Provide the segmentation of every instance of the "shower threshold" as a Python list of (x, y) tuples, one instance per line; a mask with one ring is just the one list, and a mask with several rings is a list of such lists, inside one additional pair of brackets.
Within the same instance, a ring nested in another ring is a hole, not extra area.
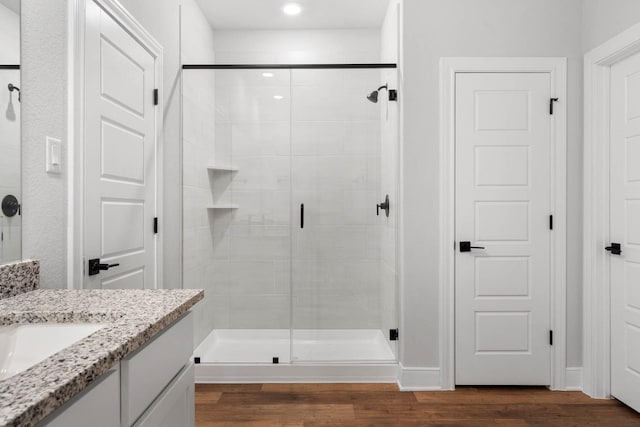
[[(201, 361), (196, 366), (196, 383), (221, 383), (238, 382), (242, 383), (263, 382), (395, 382), (397, 378), (397, 365), (394, 354), (381, 330), (296, 330), (292, 333), (288, 330), (239, 330), (213, 330), (194, 352), (194, 357)], [(274, 364), (275, 357), (278, 363)]]

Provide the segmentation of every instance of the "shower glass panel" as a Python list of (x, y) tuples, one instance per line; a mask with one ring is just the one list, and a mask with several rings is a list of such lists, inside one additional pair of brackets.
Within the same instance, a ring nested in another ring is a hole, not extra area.
[(184, 256), (184, 288), (205, 288), (205, 302), (201, 305), (196, 328), (196, 343), (204, 340), (196, 353), (203, 363), (272, 363), (275, 356), (281, 364), (290, 362), (290, 213), (290, 70), (189, 70), (184, 72), (183, 84)]
[[(205, 301), (196, 307), (196, 343), (200, 343), (194, 354), (204, 364), (374, 363), (397, 361), (397, 341), (390, 340), (390, 331), (397, 328), (396, 246), (398, 121), (397, 102), (389, 101), (388, 91), (381, 90), (376, 104), (366, 97), (382, 85), (397, 88), (396, 69), (373, 68), (272, 69), (233, 67), (183, 70), (183, 287), (205, 289)], [(389, 215), (377, 207), (388, 194), (390, 201)]]
[[(385, 83), (384, 78), (395, 79), (395, 70), (364, 69), (302, 70), (292, 70), (292, 121), (291, 125), (292, 165), (292, 199), (294, 211), (294, 225), (292, 232), (292, 361), (299, 362), (393, 361), (396, 357), (396, 341), (389, 341), (389, 329), (396, 329), (395, 239), (396, 192), (394, 175), (396, 156), (383, 143), (397, 147), (396, 102), (390, 102), (386, 91), (380, 91), (378, 103), (371, 102), (366, 96)], [(376, 206), (384, 201), (386, 193), (391, 197), (389, 216)]]

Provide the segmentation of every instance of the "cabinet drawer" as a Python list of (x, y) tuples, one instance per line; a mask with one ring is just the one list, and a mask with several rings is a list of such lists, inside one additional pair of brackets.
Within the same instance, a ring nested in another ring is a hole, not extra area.
[(120, 425), (120, 386), (118, 369), (114, 368), (106, 373), (94, 383), (38, 424), (38, 427), (59, 427), (82, 426), (109, 427), (116, 427)]
[(194, 376), (194, 367), (193, 363), (189, 363), (171, 383), (146, 412), (138, 421), (134, 427), (193, 427), (195, 422), (195, 408), (194, 395), (195, 391)]
[(178, 373), (188, 362), (193, 350), (193, 314), (188, 313), (145, 346), (121, 361), (121, 420), (122, 426), (131, 426), (143, 413)]

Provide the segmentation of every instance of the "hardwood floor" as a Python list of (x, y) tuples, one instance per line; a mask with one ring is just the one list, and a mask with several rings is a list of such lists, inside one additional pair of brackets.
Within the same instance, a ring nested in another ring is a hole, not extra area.
[(196, 427), (225, 426), (433, 426), (609, 426), (615, 427), (640, 426), (640, 414), (614, 400), (594, 400), (579, 392), (551, 392), (544, 388), (516, 387), (462, 387), (453, 392), (400, 392), (395, 384), (251, 384), (247, 385), (196, 385)]

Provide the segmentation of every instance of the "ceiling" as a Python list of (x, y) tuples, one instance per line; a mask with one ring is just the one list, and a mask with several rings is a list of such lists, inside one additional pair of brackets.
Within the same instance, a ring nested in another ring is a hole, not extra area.
[(5, 6), (14, 12), (18, 14), (20, 13), (20, 0), (0, 0), (0, 4), (4, 5)]
[(263, 30), (290, 29), (345, 29), (380, 28), (386, 12), (389, 0), (292, 0), (303, 6), (303, 11), (300, 15), (293, 17), (285, 15), (282, 11), (282, 6), (290, 1), (286, 0), (197, 0), (212, 27), (216, 29), (259, 29)]

